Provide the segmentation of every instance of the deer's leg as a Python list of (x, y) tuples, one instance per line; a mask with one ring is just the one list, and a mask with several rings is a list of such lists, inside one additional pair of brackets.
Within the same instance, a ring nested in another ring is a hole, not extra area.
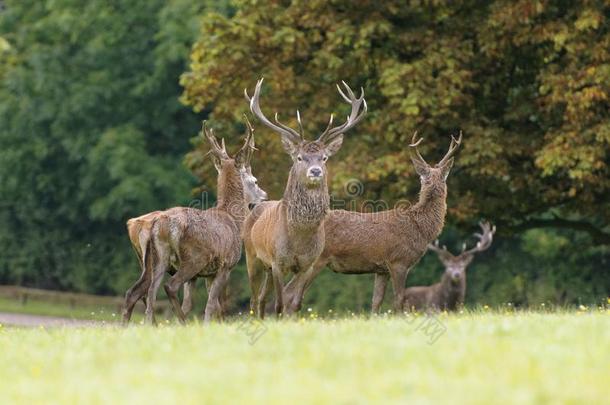
[(306, 272), (302, 272), (294, 275), (293, 277), (284, 289), (285, 309), (285, 313), (288, 315), (292, 315), (300, 310), (305, 289), (307, 277)]
[[(228, 284), (227, 282), (227, 287), (221, 293), (219, 297), (220, 309), (220, 316), (221, 320), (224, 317), (226, 308), (225, 307), (227, 298), (227, 294)], [(210, 293), (210, 292), (213, 281), (213, 277), (206, 277), (205, 280), (206, 290), (208, 294), (208, 298)], [(205, 307), (204, 309), (204, 313), (205, 315)], [(201, 317), (203, 318), (204, 315)]]
[(212, 282), (210, 288), (204, 316), (204, 322), (209, 323), (214, 317), (221, 318), (222, 307), (220, 302), (222, 294), (226, 287), (229, 279), (230, 271), (227, 269), (220, 269)]
[(275, 298), (275, 311), (277, 316), (279, 317), (281, 313), (282, 313), (284, 309), (283, 284), (283, 275), (280, 266), (276, 263), (272, 263), (272, 269), (273, 283), (276, 297)]
[(152, 277), (152, 281), (149, 286), (146, 303), (145, 317), (146, 323), (151, 325), (155, 324), (154, 309), (159, 288), (165, 274), (166, 270), (163, 266), (158, 266), (154, 269)]
[(178, 319), (181, 324), (185, 324), (186, 319), (179, 302), (177, 296), (178, 290), (182, 287), (184, 283), (191, 279), (195, 276), (196, 272), (193, 274), (187, 270), (187, 268), (181, 266), (179, 270), (170, 278), (164, 286), (164, 288), (171, 304), (174, 312)]
[(393, 308), (395, 312), (402, 312), (404, 299), (406, 278), (408, 274), (409, 268), (401, 264), (395, 264), (389, 267), (389, 271), (392, 283), (394, 293), (394, 297)]
[(326, 265), (327, 261), (319, 258), (305, 273), (299, 273), (293, 277), (286, 287), (286, 293), (288, 305), (290, 305), (290, 311), (297, 312), (301, 309), (305, 293), (309, 288), (315, 278)]
[(265, 313), (266, 301), (269, 294), (271, 290), (270, 288), (270, 275), (268, 271), (262, 271), (263, 279), (260, 290), (258, 298), (258, 306), (256, 310), (257, 316), (264, 320)]
[(206, 276), (204, 279), (207, 296), (206, 300), (206, 304), (204, 307), (201, 317), (201, 319), (203, 319), (205, 315), (205, 310), (207, 306), (207, 301), (208, 303), (211, 287), (214, 277)]
[(372, 313), (378, 314), (384, 299), (387, 283), (389, 279), (389, 274), (385, 273), (375, 273), (374, 284), (374, 290), (372, 300)]
[(227, 312), (227, 307), (229, 300), (230, 285), (228, 281), (228, 279), (225, 285), (220, 294), (219, 300), (220, 306), (220, 311), (221, 319), (223, 319)]
[(261, 291), (262, 283), (265, 277), (266, 277), (266, 273), (258, 261), (254, 256), (249, 254), (248, 250), (246, 250), (246, 256), (247, 270), (250, 288), (251, 292), (250, 305), (250, 309), (253, 313), (257, 313), (259, 305), (261, 295)]
[(155, 324), (154, 309), (156, 301), (158, 290), (165, 274), (169, 267), (169, 245), (160, 241), (153, 242), (152, 240), (148, 242), (144, 262), (148, 272), (151, 274), (151, 282), (148, 289), (146, 300), (145, 320), (147, 324)]
[(193, 296), (195, 291), (196, 283), (196, 278), (186, 281), (183, 288), (184, 295), (182, 305), (182, 312), (187, 316), (192, 311), (193, 305)]
[(122, 323), (125, 325), (129, 323), (132, 313), (134, 307), (138, 300), (145, 297), (147, 291), (149, 287), (151, 282), (151, 278), (150, 273), (143, 268), (141, 275), (134, 285), (126, 292), (124, 305), (122, 315)]

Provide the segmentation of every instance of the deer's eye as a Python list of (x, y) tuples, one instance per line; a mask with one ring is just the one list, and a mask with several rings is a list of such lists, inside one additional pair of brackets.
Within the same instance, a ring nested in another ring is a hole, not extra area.
[(297, 161), (301, 162), (303, 160), (301, 156), (299, 154), (297, 157)]
[(325, 162), (328, 160), (328, 156), (324, 155), (322, 159), (324, 163)]

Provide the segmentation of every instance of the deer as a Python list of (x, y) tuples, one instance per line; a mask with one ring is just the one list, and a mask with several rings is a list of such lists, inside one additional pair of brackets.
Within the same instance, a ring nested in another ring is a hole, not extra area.
[(424, 138), (417, 139), (417, 131), (413, 136), (410, 146), (410, 158), (420, 179), (421, 185), (418, 202), (412, 205), (398, 204), (392, 209), (383, 211), (362, 213), (344, 210), (331, 210), (324, 222), (325, 236), (325, 247), (311, 270), (299, 279), (293, 279), (286, 287), (285, 294), (296, 308), (300, 308), (304, 293), (318, 273), (327, 266), (334, 272), (346, 274), (374, 274), (374, 292), (372, 302), (372, 313), (378, 313), (384, 297), (388, 279), (391, 279), (394, 293), (394, 310), (398, 312), (403, 310), (407, 275), (409, 271), (425, 254), (428, 244), (438, 237), (443, 228), (447, 207), (446, 203), (447, 191), (446, 182), (454, 161), (454, 157), (462, 141), (462, 133), (457, 140), (452, 134), (449, 149), (443, 158), (434, 166), (429, 165), (418, 152), (418, 146)]
[[(154, 211), (138, 217), (129, 219), (127, 222), (128, 236), (136, 255), (144, 276), (148, 274), (144, 272), (144, 259), (148, 242), (150, 239), (152, 225), (156, 219), (164, 211)], [(184, 284), (182, 310), (186, 317), (191, 311), (193, 307), (193, 299), (196, 283), (196, 279), (192, 279)], [(222, 293), (220, 301), (223, 313), (225, 312), (226, 290)], [(206, 288), (209, 294), (212, 279), (210, 277), (204, 277)], [(257, 178), (250, 178), (248, 183), (257, 185)], [(146, 305), (146, 300), (144, 294), (142, 298), (144, 305)], [(251, 175), (251, 170), (248, 165), (247, 174)]]
[(416, 286), (405, 289), (405, 305), (408, 310), (440, 310), (455, 311), (463, 305), (466, 291), (466, 269), (473, 259), (475, 254), (486, 250), (491, 246), (496, 227), (491, 225), (487, 222), (481, 222), (479, 225), (483, 233), (474, 233), (479, 240), (473, 248), (466, 250), (466, 243), (463, 244), (461, 253), (455, 256), (448, 251), (446, 246), (440, 247), (438, 240), (428, 246), (429, 250), (435, 252), (445, 268), (444, 272), (439, 282), (430, 286)]
[(282, 199), (275, 201), (266, 201), (256, 206), (251, 212), (244, 225), (243, 235), (249, 281), (251, 290), (251, 310), (262, 318), (264, 314), (265, 301), (269, 288), (269, 278), (272, 278), (275, 295), (275, 311), (277, 316), (284, 314), (289, 315), (295, 312), (295, 307), (285, 306), (283, 296), (284, 276), (291, 273), (298, 274), (307, 271), (317, 259), (324, 247), (325, 242), (324, 221), (330, 206), (330, 197), (328, 192), (326, 163), (328, 159), (339, 151), (343, 141), (343, 134), (357, 125), (368, 111), (363, 88), (358, 98), (346, 83), (342, 82), (345, 92), (337, 85), (340, 96), (351, 106), (351, 111), (344, 123), (333, 127), (333, 115), (331, 115), (327, 127), (315, 141), (308, 141), (304, 137), (300, 114), (297, 110), (298, 131), (280, 122), (276, 112), (274, 124), (262, 112), (259, 101), (263, 78), (257, 82), (252, 98), (248, 95), (247, 88), (244, 92), (251, 111), (264, 125), (280, 135), (284, 150), (292, 158), (292, 164)]
[[(198, 277), (210, 278), (208, 298), (204, 314), (205, 323), (222, 316), (221, 296), (226, 287), (232, 269), (240, 259), (242, 250), (241, 227), (248, 213), (248, 205), (258, 203), (267, 199), (267, 195), (258, 185), (257, 179), (252, 175), (250, 162), (255, 148), (252, 127), (246, 118), (246, 132), (244, 144), (232, 158), (227, 152), (224, 140), (219, 144), (213, 130), (208, 130), (204, 120), (200, 135), (208, 140), (211, 147), (209, 152), (218, 173), (216, 206), (205, 210), (187, 207), (176, 207), (163, 211), (156, 211), (128, 221), (128, 233), (141, 265), (142, 275), (127, 292), (122, 316), (124, 325), (129, 322), (135, 303), (146, 295), (146, 323), (154, 324), (154, 307), (158, 290), (166, 272), (172, 275), (164, 287), (174, 312), (181, 323), (185, 323), (185, 316), (178, 302), (177, 291), (186, 283), (192, 283)], [(192, 292), (189, 285), (186, 292)]]

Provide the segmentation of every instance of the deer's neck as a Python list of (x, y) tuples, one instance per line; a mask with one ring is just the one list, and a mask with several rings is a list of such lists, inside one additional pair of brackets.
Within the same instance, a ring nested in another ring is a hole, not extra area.
[(225, 211), (232, 216), (240, 227), (248, 213), (246, 201), (244, 195), (244, 190), (240, 174), (237, 169), (232, 165), (228, 167), (223, 168), (218, 178), (217, 187), (217, 209)]
[(313, 188), (297, 180), (296, 174), (291, 169), (283, 198), (283, 202), (286, 208), (287, 222), (289, 227), (297, 229), (318, 228), (324, 219), (329, 209), (330, 199), (327, 186), (326, 179), (318, 186)]
[(435, 184), (423, 185), (421, 189), (418, 202), (410, 209), (411, 213), (411, 217), (426, 244), (437, 238), (443, 229), (444, 221), (447, 209), (446, 201), (447, 193), (445, 183), (441, 184)]

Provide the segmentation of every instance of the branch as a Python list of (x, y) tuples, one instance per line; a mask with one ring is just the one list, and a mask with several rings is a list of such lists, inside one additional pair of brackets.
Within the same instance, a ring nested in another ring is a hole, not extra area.
[(589, 233), (593, 240), (594, 244), (599, 245), (610, 245), (610, 234), (603, 231), (587, 221), (569, 220), (557, 217), (550, 219), (531, 219), (518, 225), (509, 227), (510, 229), (517, 232), (535, 228), (566, 228)]

